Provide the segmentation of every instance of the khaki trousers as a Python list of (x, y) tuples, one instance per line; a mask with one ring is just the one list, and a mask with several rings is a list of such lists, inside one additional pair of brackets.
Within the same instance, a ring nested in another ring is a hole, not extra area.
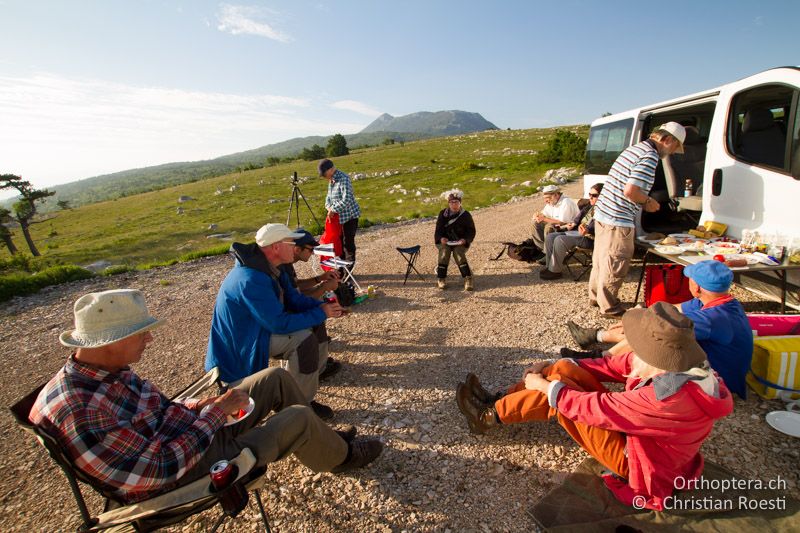
[(319, 369), (324, 368), (328, 357), (328, 342), (320, 343), (319, 348), (319, 362), (317, 366), (317, 371), (305, 374), (300, 371), (298, 352), (297, 347), (313, 333), (309, 328), (286, 335), (272, 335), (270, 341), (270, 359), (275, 358), (281, 360), (281, 366), (295, 379), (307, 402), (312, 402), (319, 388)]
[(550, 223), (538, 222), (534, 222), (532, 225), (532, 238), (537, 247), (543, 251), (545, 248), (545, 243), (547, 236), (553, 232), (557, 231), (556, 226)]
[(617, 294), (629, 270), (634, 251), (634, 242), (635, 228), (609, 225), (595, 220), (595, 243), (592, 261), (593, 265), (589, 282), (589, 300), (597, 303), (602, 313), (617, 313), (623, 311)]
[[(287, 372), (279, 368), (268, 368), (245, 378), (235, 388), (246, 391), (254, 401), (255, 409), (247, 418), (239, 423), (221, 428), (215, 433), (214, 438), (198, 464), (178, 480), (181, 485), (207, 474), (214, 463), (223, 459), (232, 460), (246, 447), (255, 454), (259, 466), (279, 460), (293, 453), (299, 461), (313, 471), (329, 471), (345, 461), (349, 447), (343, 439), (314, 414), (294, 380)], [(277, 412), (262, 424), (258, 425), (273, 411)]]
[[(626, 440), (624, 434), (572, 421), (549, 406), (547, 395), (541, 392), (526, 389), (523, 380), (509, 388), (507, 394), (495, 403), (495, 409), (500, 420), (505, 424), (518, 423), (530, 421), (543, 421), (557, 416), (557, 421), (567, 432), (574, 441), (606, 467), (618, 475), (627, 479), (628, 475), (628, 464), (625, 452)], [(541, 374), (549, 381), (559, 380), (573, 390), (607, 392), (606, 388), (589, 372), (575, 364), (564, 360), (545, 367)]]

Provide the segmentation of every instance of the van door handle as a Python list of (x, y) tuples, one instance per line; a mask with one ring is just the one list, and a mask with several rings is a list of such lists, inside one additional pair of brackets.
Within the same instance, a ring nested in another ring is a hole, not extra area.
[(721, 169), (714, 169), (712, 177), (712, 196), (720, 196), (722, 189), (722, 182), (723, 174)]

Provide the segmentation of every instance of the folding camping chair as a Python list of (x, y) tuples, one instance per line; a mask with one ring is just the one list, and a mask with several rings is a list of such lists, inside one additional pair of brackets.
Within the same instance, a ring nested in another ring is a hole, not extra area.
[(421, 246), (419, 245), (404, 248), (400, 247), (396, 247), (396, 249), (407, 263), (407, 267), (405, 273), (403, 285), (405, 285), (412, 270), (424, 281), (424, 278), (415, 267), (415, 263), (419, 255)]
[[(54, 438), (30, 422), (29, 415), (32, 407), (45, 384), (44, 383), (9, 408), (19, 425), (26, 431), (33, 434), (44, 447), (50, 456), (62, 470), (70, 486), (82, 520), (80, 531), (95, 532), (112, 528), (116, 531), (150, 531), (178, 523), (189, 517), (212, 507), (220, 501), (220, 494), (211, 492), (210, 476), (206, 475), (186, 485), (143, 501), (127, 504), (120, 501), (104, 486), (75, 467), (70, 459)], [(239, 471), (236, 481), (241, 481), (248, 492), (254, 493), (266, 531), (271, 531), (259, 492), (264, 482), (265, 467), (257, 467), (255, 457), (249, 449), (245, 449), (231, 462), (237, 465)], [(103, 512), (94, 516), (90, 513), (78, 482), (88, 485), (105, 499)], [(187, 398), (218, 382), (218, 370), (214, 368), (202, 378), (180, 393), (174, 399)], [(222, 514), (210, 531), (216, 531), (228, 515)]]
[[(562, 263), (572, 277), (574, 281), (579, 281), (585, 274), (591, 270), (592, 266), (592, 257), (593, 249), (583, 248), (575, 246), (566, 255)], [(576, 267), (576, 272), (573, 272), (572, 268), (570, 265), (570, 260), (574, 260), (580, 267)]]
[(353, 275), (354, 263), (350, 261), (346, 261), (337, 257), (333, 257), (322, 261), (321, 260), (320, 265), (333, 269), (341, 269), (344, 273), (341, 283), (345, 283), (351, 281), (359, 293), (364, 292)]

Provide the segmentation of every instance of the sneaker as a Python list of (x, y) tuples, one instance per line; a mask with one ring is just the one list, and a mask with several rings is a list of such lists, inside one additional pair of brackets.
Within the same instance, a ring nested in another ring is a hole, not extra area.
[(562, 273), (549, 271), (546, 267), (539, 274), (540, 279), (545, 280), (553, 280), (562, 278)]
[(585, 328), (578, 325), (572, 321), (567, 321), (567, 327), (570, 333), (577, 344), (584, 349), (597, 342), (597, 334), (599, 330), (596, 328)]
[(594, 358), (598, 358), (603, 357), (602, 350), (598, 349), (587, 351), (577, 351), (566, 347), (562, 347), (560, 351), (560, 355), (562, 358), (581, 359)]
[(444, 278), (438, 278), (437, 281), (437, 285), (438, 289), (444, 290), (446, 287), (446, 283)]
[(330, 472), (339, 473), (348, 471), (363, 467), (375, 460), (381, 454), (383, 447), (382, 442), (377, 439), (358, 439), (349, 443), (349, 447), (347, 459), (341, 464), (333, 468)]
[(357, 427), (350, 425), (346, 425), (340, 429), (334, 430), (338, 435), (349, 444), (353, 441), (357, 434)]
[(319, 375), (319, 380), (324, 380), (332, 376), (340, 371), (343, 365), (338, 361), (329, 356), (325, 366), (322, 370)]
[(334, 412), (330, 407), (315, 401), (311, 401), (310, 406), (314, 412), (320, 419), (325, 420), (331, 420), (334, 416)]

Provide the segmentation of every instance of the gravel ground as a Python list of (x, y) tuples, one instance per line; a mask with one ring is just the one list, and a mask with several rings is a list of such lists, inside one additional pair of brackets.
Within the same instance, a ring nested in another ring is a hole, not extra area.
[[(479, 236), (467, 256), (476, 275), (476, 292), (463, 293), (456, 269), (452, 268), (447, 291), (435, 289), (432, 219), (359, 233), (358, 282), (378, 287), (376, 297), (357, 307), (345, 318), (329, 321), (333, 354), (347, 366), (320, 389), (320, 400), (336, 409), (335, 423), (357, 425), (360, 434), (380, 437), (387, 444), (381, 457), (366, 469), (345, 475), (313, 474), (292, 457), (270, 466), (264, 497), (274, 531), (530, 531), (534, 526), (526, 511), (587, 457), (556, 424), (533, 424), (505, 427), (487, 436), (472, 436), (454, 401), (454, 389), (468, 371), (475, 371), (490, 389), (502, 388), (518, 379), (524, 364), (556, 354), (561, 346), (574, 346), (563, 323), (572, 317), (582, 324), (610, 324), (586, 303), (586, 281), (539, 281), (538, 268), (507, 259), (489, 261), (504, 240), (522, 241), (526, 236), (530, 215), (543, 204), (540, 195), (473, 212)], [(72, 325), (71, 305), (85, 292), (122, 287), (138, 288), (145, 293), (152, 313), (168, 320), (167, 326), (155, 331), (155, 340), (136, 369), (170, 395), (201, 374), (211, 313), (217, 290), (232, 261), (224, 256), (153, 270), (49, 288), (34, 296), (12, 300), (0, 314), (0, 348), (7, 358), (0, 393), (6, 407), (53, 375), (69, 353), (57, 343), (58, 334)], [(50, 531), (76, 529), (78, 519), (68, 485), (38, 444), (16, 427), (7, 411), (2, 410), (0, 428), (7, 437), (0, 442), (0, 531)], [(800, 497), (797, 441), (769, 428), (763, 416), (781, 405), (752, 396), (746, 401), (736, 400), (735, 414), (718, 423), (703, 449), (706, 456), (750, 479), (785, 478), (789, 495)], [(418, 266), (426, 281), (412, 278), (403, 286), (404, 263), (394, 247), (423, 244)], [(218, 512), (212, 509), (173, 529), (177, 531), (205, 531)], [(253, 504), (229, 531), (250, 531), (260, 527)], [(766, 310), (773, 308), (749, 293), (737, 293), (748, 308)], [(620, 295), (632, 302), (639, 270), (634, 268)], [(572, 198), (581, 195), (579, 183), (566, 187)]]

